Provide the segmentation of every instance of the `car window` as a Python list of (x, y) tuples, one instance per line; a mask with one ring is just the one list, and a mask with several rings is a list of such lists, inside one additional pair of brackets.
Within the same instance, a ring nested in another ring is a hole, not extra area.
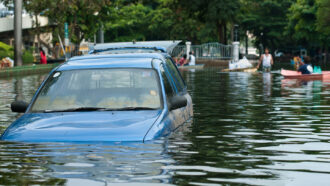
[(162, 63), (160, 66), (160, 69), (164, 85), (165, 93), (166, 93), (166, 97), (169, 98), (173, 97), (173, 96), (175, 93), (175, 91), (170, 79), (169, 80), (168, 73), (166, 70), (166, 67), (165, 69)]
[(166, 61), (166, 65), (167, 65), (171, 75), (172, 75), (175, 82), (177, 88), (179, 92), (181, 92), (185, 90), (185, 84), (180, 73), (177, 69), (176, 66), (175, 66), (170, 58), (167, 58)]
[(161, 108), (161, 100), (159, 84), (159, 78), (155, 70), (151, 69), (131, 69), (97, 69), (77, 70), (56, 72), (50, 76), (50, 77), (42, 88), (35, 101), (32, 108), (32, 111), (59, 110), (84, 107), (93, 107), (111, 109), (118, 109), (128, 107), (146, 107), (154, 109)]

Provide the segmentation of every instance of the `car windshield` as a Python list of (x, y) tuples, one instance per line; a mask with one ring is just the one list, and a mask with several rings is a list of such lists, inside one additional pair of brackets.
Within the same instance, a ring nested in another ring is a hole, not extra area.
[(159, 109), (161, 106), (161, 101), (159, 83), (159, 79), (155, 70), (149, 69), (132, 69), (92, 69), (82, 70), (60, 71), (53, 73), (42, 88), (35, 101), (31, 109), (32, 112), (48, 112), (71, 111), (106, 110), (142, 110)]
[(93, 53), (101, 54), (99, 55), (110, 54), (117, 54), (134, 53), (153, 53), (158, 52), (158, 53), (162, 51), (158, 50), (157, 50), (153, 48), (119, 48), (117, 49), (111, 49), (103, 51), (102, 50), (98, 51), (97, 50)]

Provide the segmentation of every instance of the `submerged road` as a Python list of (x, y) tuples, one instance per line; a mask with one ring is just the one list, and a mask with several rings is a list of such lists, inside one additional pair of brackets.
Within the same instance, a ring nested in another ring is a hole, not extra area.
[[(305, 82), (294, 80), (285, 80), (275, 71), (271, 73), (221, 73), (219, 68), (184, 71), (183, 74), (194, 102), (194, 120), (191, 126), (176, 132), (168, 139), (163, 139), (145, 144), (135, 143), (81, 144), (35, 144), (0, 142), (0, 184), (66, 184), (103, 185), (115, 182), (145, 183), (162, 183), (182, 185), (223, 184), (280, 185), (330, 185), (330, 84), (320, 81)], [(17, 118), (18, 114), (10, 112), (10, 102), (16, 99), (30, 100), (36, 89), (46, 75), (34, 75), (7, 79), (0, 79), (0, 134), (13, 121)]]

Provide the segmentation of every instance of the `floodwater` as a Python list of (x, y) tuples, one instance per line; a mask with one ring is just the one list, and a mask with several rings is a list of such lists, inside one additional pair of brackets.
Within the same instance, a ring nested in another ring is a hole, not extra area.
[[(250, 74), (246, 73), (221, 73), (219, 69), (205, 69), (201, 70), (183, 72), (186, 81), (194, 102), (194, 118), (192, 124), (175, 132), (169, 139), (162, 139), (144, 144), (138, 143), (103, 143), (93, 144), (43, 143), (35, 144), (0, 142), (0, 184), (19, 185), (41, 184), (46, 185), (62, 184), (71, 185), (109, 185), (114, 183), (128, 185), (166, 184), (183, 185), (241, 185), (330, 185), (330, 82), (314, 81), (304, 82), (300, 81), (283, 79), (279, 72)], [(45, 75), (36, 75), (7, 79), (0, 79), (0, 134), (13, 121), (17, 118), (18, 114), (10, 112), (10, 102), (16, 99), (21, 99), (29, 101)]]

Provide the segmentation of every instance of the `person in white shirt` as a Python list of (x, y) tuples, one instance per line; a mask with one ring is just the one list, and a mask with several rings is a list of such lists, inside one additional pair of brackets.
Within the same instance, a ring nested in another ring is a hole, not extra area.
[(189, 65), (195, 65), (196, 61), (196, 59), (194, 55), (193, 56), (194, 52), (192, 51), (190, 52), (189, 53)]
[(264, 72), (270, 72), (271, 70), (271, 64), (272, 66), (274, 62), (273, 61), (272, 55), (270, 54), (269, 53), (269, 49), (267, 48), (265, 48), (265, 54), (262, 55), (257, 66), (257, 68), (259, 68), (262, 61), (262, 67), (264, 68), (262, 68)]

